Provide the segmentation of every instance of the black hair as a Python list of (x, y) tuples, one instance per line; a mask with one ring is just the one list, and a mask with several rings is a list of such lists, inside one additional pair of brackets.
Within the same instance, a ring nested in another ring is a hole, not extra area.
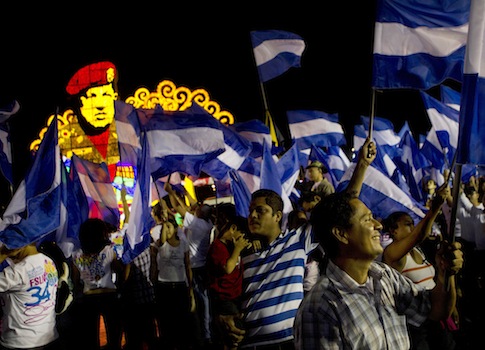
[(80, 228), (79, 235), (80, 244), (84, 254), (98, 254), (105, 246), (110, 244), (109, 234), (117, 231), (116, 226), (113, 225), (98, 218), (89, 218), (81, 224)]
[(252, 201), (258, 198), (265, 198), (265, 203), (272, 208), (274, 214), (279, 211), (283, 212), (283, 208), (284, 206), (283, 201), (280, 195), (278, 195), (275, 191), (268, 189), (260, 189), (252, 193), (251, 197), (251, 201)]
[(320, 243), (325, 252), (328, 257), (335, 257), (338, 252), (338, 242), (331, 230), (335, 227), (340, 227), (344, 229), (350, 228), (353, 225), (349, 222), (354, 214), (354, 209), (349, 202), (357, 197), (345, 191), (330, 194), (317, 204), (311, 212), (310, 222), (312, 225), (316, 238)]
[(410, 217), (409, 213), (402, 211), (397, 211), (392, 213), (386, 218), (382, 221), (383, 227), (383, 231), (386, 232), (390, 233), (390, 231), (397, 229), (398, 225), (398, 223), (404, 215)]

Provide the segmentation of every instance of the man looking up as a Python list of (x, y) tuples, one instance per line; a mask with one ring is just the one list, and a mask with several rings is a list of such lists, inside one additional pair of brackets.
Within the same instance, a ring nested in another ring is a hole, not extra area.
[[(459, 243), (449, 244), (444, 241), (436, 256), (437, 275), (435, 288), (428, 290), (419, 286), (392, 268), (375, 260), (383, 251), (380, 241), (380, 232), (382, 225), (374, 218), (370, 209), (352, 192), (340, 192), (328, 196), (312, 210), (311, 221), (316, 236), (325, 251), (326, 262), (323, 266), (322, 275), (301, 304), (296, 315), (294, 328), (296, 349), (410, 349), (410, 343), (405, 320), (411, 320), (417, 324), (421, 324), (428, 318), (435, 320), (446, 320), (451, 314), (456, 302), (455, 275), (462, 267), (463, 257)], [(446, 282), (446, 273), (449, 277), (449, 286)]]

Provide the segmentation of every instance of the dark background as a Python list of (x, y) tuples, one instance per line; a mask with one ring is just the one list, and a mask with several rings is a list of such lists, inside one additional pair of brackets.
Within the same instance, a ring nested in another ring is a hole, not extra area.
[[(0, 67), (0, 99), (2, 106), (14, 99), (19, 101), (22, 110), (10, 120), (15, 186), (22, 180), (31, 161), (29, 144), (38, 137), (48, 118), (58, 107), (61, 112), (69, 108), (65, 86), (72, 75), (80, 68), (93, 62), (109, 60), (117, 66), (119, 74), (119, 94), (122, 101), (142, 85), (153, 91), (159, 82), (166, 79), (190, 89), (205, 88), (213, 100), (232, 113), (237, 121), (256, 119), (264, 120), (264, 108), (249, 33), (253, 30), (278, 29), (299, 34), (307, 44), (301, 60), (301, 68), (292, 68), (284, 74), (266, 83), (265, 88), (270, 111), (278, 126), (289, 142), (286, 111), (297, 109), (317, 110), (338, 114), (351, 146), (354, 124), (360, 124), (360, 115), (370, 116), (372, 111), (372, 48), (376, 0), (360, 4), (343, 3), (337, 4), (297, 2), (290, 5), (264, 3), (240, 5), (236, 2), (220, 7), (203, 4), (194, 5), (189, 3), (165, 4), (130, 3), (125, 5), (89, 5), (85, 3), (69, 2), (69, 8), (53, 7), (40, 3), (28, 5), (1, 5), (0, 37), (2, 45)], [(430, 125), (418, 92), (411, 90), (387, 90), (376, 94), (374, 116), (391, 119), (397, 132), (407, 119), (415, 136), (426, 133)]]

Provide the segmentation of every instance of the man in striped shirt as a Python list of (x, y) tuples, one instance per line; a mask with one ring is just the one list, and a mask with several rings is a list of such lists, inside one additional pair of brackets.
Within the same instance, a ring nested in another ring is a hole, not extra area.
[[(305, 265), (308, 255), (317, 245), (314, 241), (313, 232), (311, 225), (306, 224), (293, 231), (281, 232), (281, 222), (283, 215), (283, 202), (280, 196), (272, 190), (260, 189), (252, 194), (248, 219), (250, 234), (263, 242), (263, 249), (249, 254), (243, 257), (244, 268), (242, 305), (245, 330), (239, 330), (234, 325), (234, 320), (228, 317), (221, 321), (226, 323), (226, 328), (231, 330), (235, 343), (239, 343), (240, 349), (252, 349), (277, 350), (294, 349), (294, 340), (293, 327), (296, 313), (304, 295), (303, 284)], [(376, 148), (373, 142), (367, 139), (360, 151), (356, 168), (348, 187), (348, 191), (360, 193), (366, 168), (376, 157)]]

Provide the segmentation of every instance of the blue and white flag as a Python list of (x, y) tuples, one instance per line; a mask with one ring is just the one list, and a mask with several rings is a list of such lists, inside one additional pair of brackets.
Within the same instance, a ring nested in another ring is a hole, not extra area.
[(9, 127), (7, 123), (10, 117), (17, 113), (19, 111), (20, 107), (19, 103), (15, 100), (6, 107), (0, 109), (0, 170), (7, 181), (11, 184), (13, 184), (12, 157), (10, 136), (10, 132)]
[(240, 177), (239, 173), (235, 170), (230, 170), (229, 173), (231, 189), (234, 199), (235, 206), (237, 215), (243, 217), (249, 217), (249, 206), (251, 199), (251, 193), (246, 184), (244, 180)]
[(458, 111), (460, 110), (461, 97), (461, 93), (447, 86), (442, 84), (441, 86), (440, 84), (440, 92), (441, 102), (442, 102), (447, 105)]
[(232, 169), (238, 170), (244, 161), (249, 155), (253, 144), (231, 128), (221, 123), (220, 127), (223, 133), (224, 137), (225, 151), (217, 156), (216, 158), (206, 161), (202, 166), (202, 171), (209, 175), (217, 180), (227, 179), (229, 170)]
[(401, 172), (405, 178), (409, 187), (410, 193), (413, 197), (413, 198), (422, 203), (425, 203), (425, 195), (423, 191), (423, 187), (421, 185), (425, 169), (431, 167), (431, 163), (420, 151), (410, 131), (408, 131), (403, 135), (399, 146), (402, 151), (401, 156), (394, 159)]
[(176, 171), (198, 177), (204, 164), (213, 159), (225, 151), (224, 134), (221, 127), (223, 124), (199, 106), (193, 104), (191, 108), (184, 111), (168, 112), (159, 109), (155, 110), (145, 126), (150, 147), (151, 168), (153, 178), (157, 179)]
[(36, 154), (32, 165), (15, 192), (0, 221), (0, 241), (11, 249), (19, 248), (39, 240), (46, 235), (56, 230), (60, 224), (61, 192), (61, 164), (60, 149), (58, 143), (58, 131), (57, 118), (55, 117), (51, 122)]
[[(392, 213), (396, 211), (405, 211), (412, 217), (415, 222), (420, 221), (425, 215), (426, 208), (425, 208), (402, 190), (387, 176), (377, 169), (371, 166), (367, 168), (364, 178), (363, 184), (359, 199), (369, 207), (377, 218), (385, 218)], [(352, 163), (345, 174), (342, 178), (337, 191), (340, 191), (347, 187), (355, 168), (356, 163)]]
[(467, 163), (481, 165), (485, 164), (485, 153), (483, 145), (485, 138), (485, 48), (485, 0), (472, 0), (470, 15), (470, 27), (467, 44), (466, 59), (462, 89), (462, 95), (459, 132), (459, 141), (457, 159), (457, 163), (463, 164)]
[(282, 197), (282, 189), (281, 180), (280, 174), (276, 165), (276, 161), (270, 151), (270, 147), (267, 143), (264, 146), (262, 162), (261, 163), (261, 178), (260, 189), (269, 189), (274, 191)]
[(290, 134), (292, 138), (293, 142), (297, 144), (300, 150), (310, 149), (312, 145), (319, 147), (325, 147), (345, 145), (346, 144), (346, 140), (342, 125), (339, 122), (338, 114), (328, 114), (324, 112), (311, 110), (294, 110), (292, 111), (287, 111), (287, 115)]
[[(422, 97), (424, 105), (434, 131), (441, 147), (442, 154), (444, 158), (445, 167), (449, 168), (453, 161), (454, 154), (457, 148), (459, 127), (458, 123), (459, 117), (459, 112), (422, 91), (420, 93)], [(435, 136), (430, 135), (431, 129), (428, 134), (433, 141)]]
[(88, 219), (89, 211), (88, 202), (77, 173), (75, 170), (68, 173), (66, 167), (63, 162), (61, 169), (62, 187), (60, 217), (60, 225), (56, 231), (53, 239), (62, 251), (67, 259), (72, 255), (72, 252), (80, 248), (79, 235), (80, 226), (84, 221)]
[(278, 30), (265, 30), (263, 31), (253, 31), (250, 33), (255, 61), (261, 82), (264, 83), (284, 73), (291, 67), (300, 67), (301, 57), (305, 48), (305, 41), (298, 35), (290, 32)]
[(88, 202), (89, 213), (88, 218), (98, 218), (111, 224), (118, 228), (120, 224), (120, 215), (117, 201), (106, 163), (95, 163), (77, 156), (73, 155), (71, 159), (71, 171), (74, 177), (78, 177)]
[(372, 86), (377, 89), (395, 88), (428, 89), (441, 83), (447, 78), (462, 81), (470, 8), (470, 0), (437, 0), (421, 1), (399, 0), (380, 0), (377, 7), (377, 17), (375, 25)]
[[(250, 151), (249, 156), (254, 158), (258, 158), (262, 157), (264, 143), (266, 142), (271, 145), (272, 141), (270, 133), (268, 126), (264, 124), (261, 120), (254, 119), (244, 122), (240, 122), (229, 125), (229, 128), (235, 130), (238, 134), (246, 139), (251, 142), (252, 146), (251, 153)], [(275, 151), (276, 147), (273, 147), (272, 154), (276, 153)]]
[(127, 229), (123, 238), (123, 250), (122, 259), (123, 263), (128, 264), (137, 256), (147, 248), (150, 244), (151, 237), (150, 230), (154, 225), (154, 220), (151, 214), (151, 178), (149, 161), (150, 153), (150, 147), (146, 135), (142, 135), (141, 140), (142, 150), (137, 167), (138, 171), (135, 188), (134, 197), (130, 209), (130, 217)]

